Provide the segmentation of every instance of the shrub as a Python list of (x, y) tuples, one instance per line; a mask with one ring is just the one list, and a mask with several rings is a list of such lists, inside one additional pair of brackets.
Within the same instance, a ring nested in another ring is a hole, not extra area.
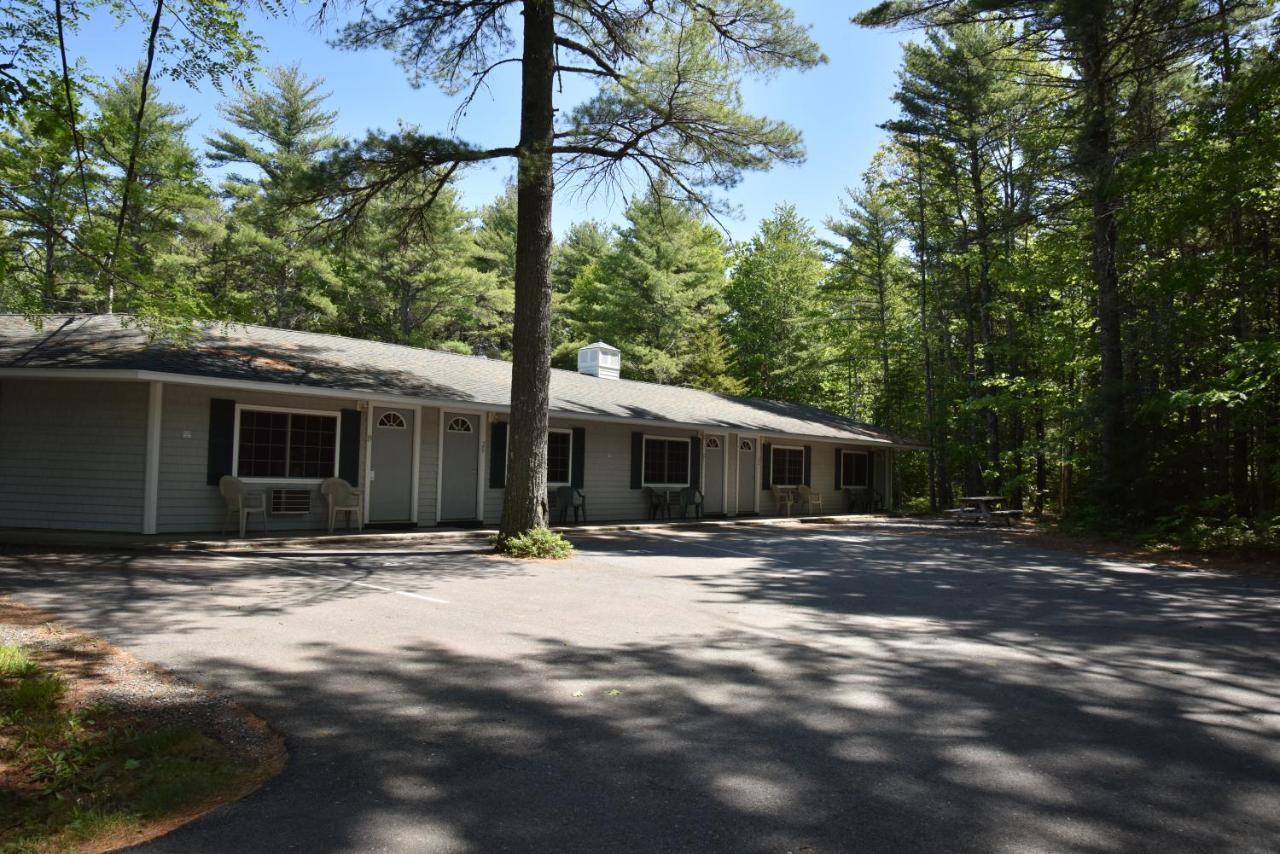
[(574, 548), (570, 542), (561, 535), (546, 528), (535, 528), (520, 534), (506, 538), (494, 537), (493, 542), (498, 553), (520, 558), (565, 559), (573, 556)]
[(55, 674), (46, 676), (25, 678), (15, 686), (6, 690), (0, 698), (0, 704), (8, 711), (31, 713), (39, 713), (51, 711), (66, 690), (61, 678)]

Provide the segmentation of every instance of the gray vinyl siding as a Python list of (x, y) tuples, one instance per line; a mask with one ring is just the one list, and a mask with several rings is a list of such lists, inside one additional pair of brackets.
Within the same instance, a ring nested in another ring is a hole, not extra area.
[[(358, 408), (356, 399), (242, 391), (201, 386), (165, 383), (161, 427), (161, 448), (157, 528), (159, 533), (217, 532), (224, 528), (225, 505), (217, 486), (207, 485), (209, 409), (212, 398), (233, 399), (239, 404), (301, 409), (334, 411)], [(295, 485), (313, 491), (310, 513), (301, 515), (268, 515), (268, 531), (322, 529), (327, 526), (327, 510), (317, 484)], [(296, 486), (285, 479), (278, 482), (250, 484), (252, 489), (269, 489), (274, 486), (289, 487)], [(248, 530), (257, 534), (261, 525), (261, 515), (250, 516)], [(363, 478), (365, 442), (361, 441), (360, 473)]]
[(439, 408), (423, 407), (418, 411), (421, 422), (421, 446), (419, 450), (419, 505), (418, 525), (423, 528), (436, 526), (437, 476), (439, 469), (439, 454), (440, 412)]
[[(872, 484), (882, 501), (887, 497), (886, 482), (888, 452), (883, 449), (863, 447), (850, 444), (825, 443), (773, 437), (765, 441), (771, 446), (778, 445), (807, 446), (811, 447), (811, 488), (822, 496), (822, 513), (847, 513), (847, 501), (842, 489), (837, 489), (835, 485), (835, 449), (840, 448), (856, 451), (870, 451), (872, 458)], [(775, 515), (779, 513), (772, 488), (761, 491), (760, 501), (761, 515)], [(803, 506), (798, 500), (792, 511), (798, 514), (803, 512)], [(761, 466), (769, 466), (769, 460), (762, 455)], [(757, 472), (757, 490), (761, 476)]]
[(140, 533), (142, 524), (148, 387), (146, 383), (43, 380), (4, 380), (0, 382), (0, 523), (6, 526)]
[[(583, 427), (585, 440), (583, 492), (586, 498), (588, 520), (592, 522), (637, 520), (645, 518), (647, 510), (642, 489), (630, 489), (631, 455), (631, 433), (637, 431), (653, 435), (689, 438), (697, 435), (694, 431), (622, 424), (577, 421), (553, 418), (549, 426), (565, 428)], [(496, 524), (500, 521), (504, 491), (500, 489), (485, 489), (485, 524)]]

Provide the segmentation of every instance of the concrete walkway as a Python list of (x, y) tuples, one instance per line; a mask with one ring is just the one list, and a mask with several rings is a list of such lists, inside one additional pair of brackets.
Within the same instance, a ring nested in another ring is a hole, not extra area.
[[(471, 541), (483, 544), (498, 531), (495, 527), (444, 527), (405, 529), (365, 529), (364, 533), (341, 528), (332, 533), (323, 530), (291, 532), (280, 536), (252, 534), (244, 538), (191, 534), (142, 535), (138, 534), (0, 527), (0, 546), (46, 550), (100, 550), (176, 552), (181, 551), (256, 551), (267, 549), (358, 547), (402, 547)], [(624, 521), (550, 526), (554, 530), (571, 536), (632, 531), (651, 531), (693, 529), (713, 530), (746, 526), (790, 526), (802, 524), (861, 524), (890, 521), (890, 516), (837, 514), (805, 517), (738, 517), (725, 519), (638, 521)]]

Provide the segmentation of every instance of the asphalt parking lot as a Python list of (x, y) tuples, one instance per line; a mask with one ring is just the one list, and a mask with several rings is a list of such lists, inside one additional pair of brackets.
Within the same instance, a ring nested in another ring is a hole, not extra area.
[(1280, 835), (1280, 582), (1155, 568), (1046, 550), (1001, 534), (808, 526), (796, 528), (630, 533), (580, 539), (577, 558), (563, 563), (513, 563), (449, 546), (275, 553), (0, 555), (0, 590), (239, 699), (285, 734), (292, 756), (286, 771), (262, 790), (147, 847), (155, 851), (816, 851), (1275, 851)]

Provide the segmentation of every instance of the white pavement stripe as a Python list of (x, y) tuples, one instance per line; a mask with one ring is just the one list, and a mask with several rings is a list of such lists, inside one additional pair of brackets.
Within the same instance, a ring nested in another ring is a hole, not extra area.
[[(423, 595), (368, 582), (338, 577), (290, 566), (282, 567), (290, 572), (327, 580), (337, 583), (359, 586), (406, 597), (439, 604), (449, 604), (448, 600)], [(227, 560), (246, 562), (253, 562), (252, 558), (241, 557), (233, 555), (219, 554), (214, 555)]]

